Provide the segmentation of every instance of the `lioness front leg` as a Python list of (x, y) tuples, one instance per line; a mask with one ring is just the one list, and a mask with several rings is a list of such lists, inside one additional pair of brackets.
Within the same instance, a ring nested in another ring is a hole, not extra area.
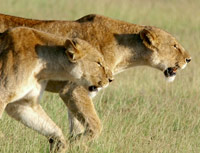
[(69, 109), (68, 110), (68, 118), (69, 122), (70, 136), (72, 137), (79, 134), (83, 133), (85, 129), (84, 127), (77, 119)]
[[(45, 90), (51, 92), (57, 93), (60, 92), (60, 89), (64, 89), (61, 94), (62, 100), (63, 98), (64, 103), (68, 103), (69, 98), (70, 100), (71, 93), (69, 92), (68, 91), (68, 88), (72, 87), (71, 88), (73, 89), (69, 89), (70, 90), (73, 90), (74, 88), (73, 83), (68, 81), (63, 82), (59, 81), (50, 81), (52, 82), (48, 82), (48, 83)], [(74, 117), (73, 112), (72, 114), (68, 108), (68, 116), (69, 124), (70, 136), (74, 136), (84, 132), (84, 128), (82, 124), (75, 118), (77, 117)]]
[(6, 112), (12, 117), (17, 120), (21, 122), (28, 127), (31, 128), (36, 131), (45, 136), (49, 139), (50, 147), (50, 151), (53, 152), (62, 152), (64, 153), (66, 150), (66, 143), (63, 135), (61, 130), (48, 116), (39, 104), (36, 104), (32, 105), (26, 100), (22, 100), (17, 102), (8, 104), (6, 107)]
[(102, 128), (100, 120), (95, 110), (92, 100), (89, 96), (89, 91), (83, 87), (82, 86), (78, 86), (74, 85), (73, 86), (67, 87), (63, 89), (60, 93), (60, 96), (63, 100), (74, 117), (76, 117), (81, 124), (86, 128), (84, 134), (87, 138), (91, 139), (98, 137), (98, 136), (100, 133)]

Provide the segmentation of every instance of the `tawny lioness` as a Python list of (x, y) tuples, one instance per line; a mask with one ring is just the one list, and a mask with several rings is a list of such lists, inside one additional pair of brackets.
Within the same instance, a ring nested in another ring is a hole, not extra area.
[[(140, 65), (147, 65), (158, 69), (162, 71), (167, 79), (170, 81), (174, 80), (177, 70), (182, 69), (191, 61), (191, 57), (177, 40), (170, 34), (165, 31), (155, 27), (149, 26), (143, 26), (129, 23), (94, 14), (85, 16), (75, 21), (63, 21), (55, 20), (49, 21), (28, 19), (0, 14), (0, 31), (3, 31), (11, 27), (22, 26), (30, 27), (58, 35), (81, 38), (87, 41), (92, 45), (100, 52), (101, 52), (110, 70), (115, 74), (124, 71), (128, 68)], [(88, 105), (92, 105), (92, 101), (86, 105), (85, 98), (90, 99), (90, 97), (86, 91), (80, 93), (82, 87), (77, 85), (72, 85), (67, 82), (53, 81), (49, 81), (45, 90), (58, 93), (68, 107), (69, 108), (75, 105), (83, 109)], [(85, 126), (86, 131), (90, 131), (90, 135), (98, 136), (101, 130), (101, 125), (99, 120), (93, 120), (90, 112), (86, 111), (81, 112), (81, 115), (74, 112), (77, 111), (70, 111), (70, 125), (71, 133), (78, 134), (76, 133), (82, 132), (82, 128), (81, 124)], [(84, 99), (82, 97), (85, 92)], [(91, 110), (93, 113), (95, 110)]]

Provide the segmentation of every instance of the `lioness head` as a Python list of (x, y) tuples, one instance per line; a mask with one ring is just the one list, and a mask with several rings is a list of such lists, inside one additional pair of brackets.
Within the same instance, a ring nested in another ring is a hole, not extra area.
[(190, 56), (185, 50), (177, 41), (173, 36), (166, 32), (160, 29), (153, 27), (145, 27), (140, 33), (140, 38), (142, 39), (143, 43), (150, 51), (149, 56), (150, 54), (150, 59), (149, 57), (147, 58), (147, 62), (152, 66), (164, 72), (164, 74), (168, 81), (173, 81), (175, 78), (177, 70), (186, 68), (187, 63), (191, 62), (191, 58)]
[(81, 84), (87, 86), (88, 90), (91, 92), (95, 92), (99, 90), (103, 87), (107, 87), (108, 83), (113, 81), (112, 73), (107, 67), (102, 55), (92, 46), (87, 42), (81, 39), (77, 38), (72, 38), (74, 39), (67, 39), (65, 43), (66, 51), (68, 57), (71, 62), (74, 63), (78, 64), (82, 71), (78, 73), (82, 73), (81, 78)]

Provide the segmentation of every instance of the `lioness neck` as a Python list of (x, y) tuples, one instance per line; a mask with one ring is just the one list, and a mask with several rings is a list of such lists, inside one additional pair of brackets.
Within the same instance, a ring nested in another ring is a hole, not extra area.
[[(69, 61), (67, 56), (65, 52), (66, 48), (62, 47), (63, 46), (58, 46), (58, 44), (55, 44), (51, 46), (45, 45), (37, 45), (35, 48), (36, 53), (37, 51), (37, 56), (39, 57), (39, 61), (38, 62), (40, 66), (41, 64), (41, 68), (37, 75), (38, 79), (47, 80), (59, 80), (64, 81), (68, 80), (75, 81), (75, 79), (77, 79), (81, 78), (81, 76), (77, 76), (82, 74), (80, 73), (78, 75), (74, 74), (72, 73), (74, 69), (78, 69), (79, 67), (79, 65), (78, 64), (74, 64)], [(48, 43), (50, 42), (45, 42)]]

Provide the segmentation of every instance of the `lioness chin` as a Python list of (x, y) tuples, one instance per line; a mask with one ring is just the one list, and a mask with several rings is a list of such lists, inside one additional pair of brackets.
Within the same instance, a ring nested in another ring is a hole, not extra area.
[[(95, 91), (108, 85), (108, 84), (112, 78), (112, 73), (107, 69), (102, 56), (98, 51), (85, 41), (77, 38), (67, 39), (29, 28), (21, 27), (17, 27), (0, 34), (0, 118), (5, 108), (10, 116), (21, 122), (25, 125), (35, 130), (50, 139), (51, 146), (51, 150), (53, 150), (53, 143), (56, 147), (55, 148), (56, 151), (66, 151), (66, 142), (61, 130), (48, 116), (40, 106), (39, 101), (47, 84), (48, 80), (59, 80), (64, 81), (68, 80), (74, 82), (78, 85), (81, 85), (87, 94)], [(54, 143), (56, 139), (57, 144)]]

